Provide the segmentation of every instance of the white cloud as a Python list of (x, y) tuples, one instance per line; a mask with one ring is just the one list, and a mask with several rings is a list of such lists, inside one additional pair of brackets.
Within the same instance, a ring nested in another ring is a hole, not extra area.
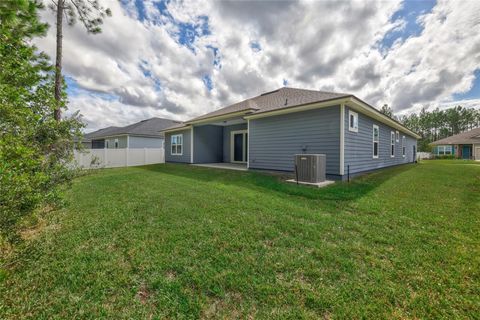
[[(383, 48), (378, 44), (391, 30), (403, 30), (406, 25), (403, 19), (392, 21), (393, 14), (402, 7), (400, 2), (268, 1), (202, 1), (171, 2), (167, 5), (169, 16), (162, 15), (156, 1), (144, 1), (144, 18), (141, 22), (133, 2), (122, 6), (116, 0), (104, 3), (112, 9), (113, 16), (105, 20), (102, 34), (88, 36), (80, 24), (64, 28), (64, 71), (83, 88), (117, 96), (116, 100), (105, 100), (98, 96), (85, 93), (70, 98), (70, 110), (80, 110), (87, 120), (90, 128), (125, 124), (154, 116), (169, 116), (176, 119), (186, 119), (281, 86), (285, 78), (291, 86), (353, 93), (377, 107), (386, 103), (402, 113), (417, 109), (419, 104), (450, 103), (452, 93), (468, 92), (474, 79), (473, 72), (480, 67), (480, 1), (439, 1), (432, 11), (418, 18), (424, 29), (419, 36), (395, 41), (391, 48)], [(199, 33), (207, 16), (210, 34), (196, 38), (189, 48), (178, 43), (179, 23), (194, 25)], [(37, 41), (39, 48), (54, 56), (54, 27), (47, 37)], [(201, 79), (207, 75), (212, 79), (213, 90), (209, 91)], [(51, 12), (44, 12), (45, 20), (54, 21)], [(251, 42), (260, 44), (261, 51), (251, 49)], [(217, 58), (211, 47), (219, 48)], [(214, 59), (219, 60), (221, 67), (213, 63)]]

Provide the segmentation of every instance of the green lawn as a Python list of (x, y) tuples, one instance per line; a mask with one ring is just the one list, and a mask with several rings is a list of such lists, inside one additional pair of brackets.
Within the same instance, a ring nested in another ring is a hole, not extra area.
[(30, 233), (29, 239), (17, 254), (3, 260), (0, 275), (0, 319), (158, 318), (293, 318), (331, 319), (340, 318), (397, 319), (442, 318), (480, 318), (480, 166), (472, 162), (454, 161), (428, 161), (417, 165), (408, 165), (385, 170), (355, 180), (351, 183), (338, 183), (323, 190), (287, 184), (274, 177), (258, 173), (215, 170), (181, 165), (161, 165), (123, 169), (107, 169), (77, 179), (67, 195), (68, 204), (62, 211), (46, 215), (41, 229)]

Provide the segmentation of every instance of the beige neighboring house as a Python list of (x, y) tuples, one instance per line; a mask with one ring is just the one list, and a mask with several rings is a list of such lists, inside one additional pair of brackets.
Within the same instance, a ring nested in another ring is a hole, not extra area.
[(462, 159), (480, 160), (480, 127), (475, 129), (445, 138), (431, 143), (434, 147), (432, 153), (437, 156), (453, 155), (457, 158)]

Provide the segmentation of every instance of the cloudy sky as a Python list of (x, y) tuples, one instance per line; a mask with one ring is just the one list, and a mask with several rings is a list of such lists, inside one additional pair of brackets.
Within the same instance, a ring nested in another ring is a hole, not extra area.
[[(89, 131), (111, 125), (124, 125), (154, 116), (183, 120), (283, 86), (352, 93), (376, 107), (389, 104), (398, 115), (416, 111), (422, 106), (446, 106), (459, 103), (468, 106), (480, 105), (480, 1), (299, 1), (138, 1), (122, 1), (104, 0), (102, 4), (112, 10), (113, 17), (105, 19), (102, 34), (89, 36), (80, 24), (64, 29), (64, 72), (68, 83), (69, 113), (80, 110)], [(47, 36), (36, 41), (37, 47), (54, 57), (55, 39), (53, 26)], [(53, 12), (46, 10), (41, 14), (43, 19), (53, 23)]]

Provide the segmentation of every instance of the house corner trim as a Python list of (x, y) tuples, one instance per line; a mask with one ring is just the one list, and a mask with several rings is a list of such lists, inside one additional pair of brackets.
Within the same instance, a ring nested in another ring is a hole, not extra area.
[(194, 164), (194, 130), (192, 125), (191, 128), (191, 135), (190, 152), (190, 163)]
[(343, 102), (340, 106), (340, 156), (339, 173), (342, 177), (344, 174), (344, 154), (345, 134), (345, 127), (344, 129), (345, 123), (345, 105)]

